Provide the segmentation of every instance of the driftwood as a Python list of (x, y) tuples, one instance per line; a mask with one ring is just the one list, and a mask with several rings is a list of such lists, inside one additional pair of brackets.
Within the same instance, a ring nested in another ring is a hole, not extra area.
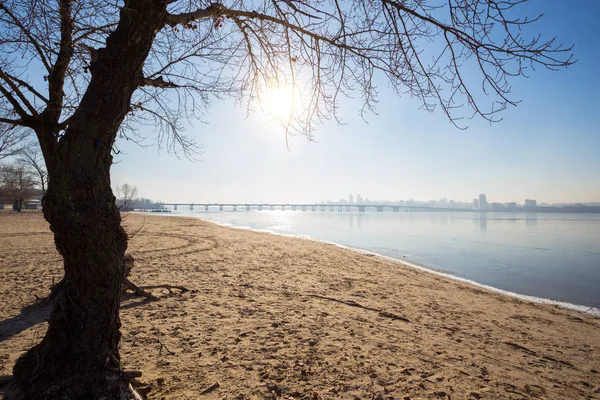
[(364, 306), (352, 300), (342, 300), (330, 297), (322, 296), (321, 295), (309, 294), (308, 297), (311, 297), (326, 300), (344, 304), (351, 307), (355, 307), (379, 313), (379, 316), (386, 318), (389, 318), (395, 320), (399, 320), (405, 322), (410, 323), (409, 319), (405, 317), (378, 309)]
[(169, 285), (164, 284), (160, 285), (143, 286), (141, 287), (136, 285), (129, 280), (128, 277), (135, 264), (135, 258), (130, 254), (125, 254), (124, 259), (124, 270), (123, 285), (125, 290), (128, 289), (138, 296), (145, 297), (153, 301), (159, 300), (159, 298), (150, 293), (143, 289), (152, 289), (161, 288), (169, 290), (169, 293), (173, 293), (173, 289), (179, 290), (183, 293), (189, 291), (189, 289), (183, 286)]

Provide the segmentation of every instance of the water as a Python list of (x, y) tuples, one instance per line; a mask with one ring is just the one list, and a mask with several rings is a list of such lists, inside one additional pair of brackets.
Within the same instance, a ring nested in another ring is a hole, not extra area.
[(303, 236), (367, 250), (398, 259), (415, 262), (423, 266), (510, 292), (598, 308), (600, 304), (600, 214), (456, 213), (446, 213), (291, 211), (214, 211), (184, 210), (180, 208), (172, 214), (198, 217), (209, 221), (288, 235)]

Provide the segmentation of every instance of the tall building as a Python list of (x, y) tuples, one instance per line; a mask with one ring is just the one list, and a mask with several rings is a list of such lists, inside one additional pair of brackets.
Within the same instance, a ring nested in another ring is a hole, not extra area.
[(500, 203), (497, 203), (495, 202), (491, 204), (491, 207), (492, 211), (504, 211), (505, 209), (504, 204)]
[(528, 207), (537, 207), (537, 202), (536, 200), (526, 199), (525, 202), (525, 206)]
[(363, 200), (360, 194), (357, 194), (357, 200), (356, 200), (358, 204), (363, 204)]
[(478, 199), (474, 199), (473, 201), (473, 205), (472, 205), (474, 210), (478, 210), (479, 208), (479, 201)]
[(480, 194), (479, 197), (479, 208), (480, 210), (484, 210), (488, 209), (488, 203), (485, 194)]
[(353, 195), (351, 194), (349, 194), (348, 201), (349, 204), (352, 204), (353, 202)]
[(527, 199), (525, 201), (525, 205), (523, 208), (523, 210), (527, 212), (532, 211), (534, 212), (537, 211), (537, 200)]

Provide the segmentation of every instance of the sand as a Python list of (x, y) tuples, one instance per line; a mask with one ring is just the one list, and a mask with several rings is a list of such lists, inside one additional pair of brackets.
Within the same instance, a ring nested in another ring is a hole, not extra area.
[[(530, 399), (600, 399), (600, 319), (554, 306), (530, 303), (381, 259), (322, 243), (218, 226), (196, 219), (135, 215), (128, 215), (125, 222), (129, 231), (142, 230), (130, 240), (129, 251), (137, 258), (131, 279), (141, 285), (170, 284), (187, 286), (191, 291), (184, 293), (155, 289), (151, 291), (161, 299), (152, 303), (131, 295), (123, 297), (121, 353), (124, 369), (142, 371), (141, 381), (149, 390), (148, 399)], [(0, 212), (0, 375), (9, 374), (16, 358), (44, 336), (46, 311), (35, 304), (37, 298), (48, 294), (50, 285), (61, 278), (61, 259), (54, 248), (51, 234), (40, 213), (18, 215)]]

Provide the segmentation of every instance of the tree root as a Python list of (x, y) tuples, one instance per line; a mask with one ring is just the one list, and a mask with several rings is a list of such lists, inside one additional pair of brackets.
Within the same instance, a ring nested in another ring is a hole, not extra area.
[[(151, 391), (150, 387), (142, 385), (133, 378), (128, 378), (132, 374), (138, 377), (142, 375), (138, 371), (126, 372), (115, 371), (116, 375), (106, 377), (105, 383), (98, 385), (97, 382), (91, 382), (87, 386), (83, 385), (75, 378), (69, 382), (69, 385), (63, 388), (49, 384), (32, 389), (30, 386), (24, 387), (17, 386), (12, 376), (2, 376), (0, 382), (1, 394), (8, 398), (16, 400), (26, 400), (34, 398), (54, 399), (55, 398), (108, 398), (116, 400), (145, 400), (147, 393)], [(89, 386), (94, 386), (93, 390)]]
[(160, 288), (167, 289), (171, 295), (174, 289), (180, 290), (181, 294), (190, 290), (186, 287), (180, 286), (168, 285), (164, 284), (162, 285), (138, 286), (133, 283), (128, 279), (124, 279), (124, 283), (125, 289), (128, 289), (132, 291), (138, 296), (145, 297), (153, 301), (157, 301), (160, 299), (144, 289), (155, 289)]
[(14, 381), (14, 377), (11, 375), (2, 375), (4, 376), (0, 376), (0, 387), (1, 387), (5, 386)]
[(121, 373), (124, 378), (128, 380), (133, 380), (134, 378), (138, 378), (142, 376), (142, 372), (140, 371), (122, 371)]
[[(125, 254), (124, 261), (125, 266), (124, 270), (123, 285), (123, 290), (131, 290), (135, 295), (146, 298), (152, 301), (157, 301), (161, 299), (146, 290), (163, 288), (169, 290), (169, 294), (173, 294), (173, 290), (178, 289), (182, 294), (191, 290), (183, 286), (163, 284), (161, 285), (139, 286), (130, 281), (128, 277), (134, 266), (135, 259), (131, 254)], [(50, 294), (46, 297), (42, 298), (36, 297), (39, 302), (48, 303), (54, 300), (62, 291), (63, 282), (62, 280), (57, 283), (52, 285)]]
[(124, 272), (123, 285), (125, 289), (129, 289), (133, 291), (136, 295), (140, 296), (145, 297), (153, 301), (159, 300), (159, 298), (146, 291), (145, 289), (155, 289), (160, 288), (167, 289), (171, 295), (174, 289), (180, 290), (181, 294), (190, 290), (185, 287), (181, 286), (162, 284), (164, 285), (158, 285), (144, 286), (140, 287), (131, 282), (128, 278), (129, 275), (134, 266), (135, 258), (130, 254), (126, 254), (124, 258), (125, 269)]
[(350, 300), (342, 300), (330, 297), (318, 295), (309, 294), (308, 297), (318, 298), (320, 299), (337, 302), (343, 304), (353, 307), (361, 308), (367, 310), (377, 312), (381, 317), (404, 321), (405, 322), (410, 323), (410, 320), (405, 317), (378, 309), (373, 308), (362, 305), (354, 301)]
[(171, 292), (172, 294), (174, 289), (180, 290), (181, 293), (185, 293), (191, 290), (187, 288), (182, 286), (172, 285), (168, 285), (165, 284), (161, 285), (157, 285), (143, 286), (140, 288), (147, 289), (154, 289), (161, 288), (169, 290), (170, 294)]
[(145, 297), (153, 301), (157, 301), (160, 299), (159, 298), (144, 290), (133, 283), (129, 280), (130, 279), (125, 278), (123, 284), (124, 285), (126, 289), (130, 289), (131, 290), (138, 296)]

